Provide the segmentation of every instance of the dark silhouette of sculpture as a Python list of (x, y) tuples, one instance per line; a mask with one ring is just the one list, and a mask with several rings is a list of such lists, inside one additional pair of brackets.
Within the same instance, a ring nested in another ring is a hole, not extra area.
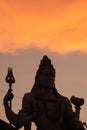
[(61, 95), (60, 95), (55, 86), (55, 70), (52, 64), (51, 65), (51, 61), (47, 56), (43, 56), (43, 58), (40, 63), (39, 68), (36, 73), (35, 80), (35, 82), (31, 90), (31, 92), (25, 94), (22, 101), (22, 107), (18, 114), (15, 114), (9, 106), (8, 104), (9, 98), (12, 93), (13, 92), (9, 89), (3, 101), (4, 102), (5, 112), (8, 119), (16, 128), (21, 128), (23, 125), (25, 130), (31, 130), (31, 123), (34, 122), (37, 128), (37, 130), (84, 130), (83, 124), (82, 123), (77, 117), (73, 111), (72, 108), (71, 104), (68, 98)]
[[(9, 85), (9, 91), (12, 91), (12, 84), (15, 83), (15, 79), (13, 75), (13, 72), (11, 67), (8, 67), (8, 71), (7, 75), (5, 79), (6, 81)], [(8, 103), (8, 104), (11, 110), (12, 108), (12, 102), (13, 94), (10, 94), (10, 99)], [(11, 123), (10, 124), (11, 126)]]
[(10, 125), (4, 121), (0, 119), (0, 130), (18, 130), (16, 128)]
[(79, 98), (74, 96), (71, 97), (71, 101), (75, 106), (75, 113), (78, 119), (79, 119), (80, 113), (80, 111), (81, 107), (79, 106), (82, 106), (84, 103), (84, 99), (83, 98)]
[(87, 130), (87, 123), (85, 122), (83, 122), (83, 123), (85, 130)]

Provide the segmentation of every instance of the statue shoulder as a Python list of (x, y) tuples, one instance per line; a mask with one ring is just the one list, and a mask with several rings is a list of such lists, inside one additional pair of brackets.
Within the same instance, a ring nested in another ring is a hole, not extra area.
[(31, 98), (33, 96), (31, 92), (27, 92), (29, 93), (25, 93), (23, 97), (24, 98)]
[(32, 102), (34, 99), (33, 95), (30, 91), (29, 93), (25, 93), (23, 97), (22, 103), (25, 104)]
[(71, 104), (69, 99), (67, 98), (69, 97), (66, 97), (58, 93), (58, 96), (61, 101), (66, 104)]

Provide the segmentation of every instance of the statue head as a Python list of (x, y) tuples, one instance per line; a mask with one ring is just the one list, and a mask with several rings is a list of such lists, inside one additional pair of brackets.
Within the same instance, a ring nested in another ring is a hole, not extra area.
[(50, 59), (45, 55), (44, 55), (40, 62), (39, 68), (38, 69), (36, 73), (34, 86), (33, 87), (31, 91), (36, 97), (41, 97), (42, 96), (41, 92), (42, 88), (47, 88), (53, 90), (53, 92), (57, 97), (58, 95), (58, 94), (57, 90), (55, 86), (55, 70), (52, 64)]
[(45, 54), (40, 62), (39, 68), (38, 69), (36, 73), (35, 82), (39, 85), (43, 87), (53, 87), (54, 86), (55, 78), (55, 70), (52, 64), (51, 65), (51, 61)]

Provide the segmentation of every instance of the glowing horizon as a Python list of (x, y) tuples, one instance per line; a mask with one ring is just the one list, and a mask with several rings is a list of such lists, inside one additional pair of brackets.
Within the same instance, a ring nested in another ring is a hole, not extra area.
[(16, 1), (18, 0), (13, 1), (9, 0), (9, 2), (6, 2), (6, 0), (1, 0), (0, 3), (0, 17), (2, 18), (0, 22), (0, 53), (15, 53), (17, 49), (18, 50), (23, 50), (28, 49), (32, 47), (35, 47), (41, 49), (47, 48), (49, 50), (53, 52), (58, 52), (62, 54), (63, 54), (74, 51), (79, 51), (87, 53), (87, 5), (87, 1), (85, 0), (67, 1), (61, 0), (52, 0), (42, 1), (36, 0), (38, 1), (32, 0), (33, 1), (26, 0), (22, 0)]

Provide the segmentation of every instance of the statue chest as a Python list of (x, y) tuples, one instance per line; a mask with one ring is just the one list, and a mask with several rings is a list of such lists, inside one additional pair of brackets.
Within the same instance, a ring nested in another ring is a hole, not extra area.
[(54, 120), (59, 119), (60, 115), (60, 113), (61, 107), (59, 102), (57, 101), (48, 101), (44, 103), (45, 113), (47, 118), (51, 120)]
[[(49, 119), (49, 120), (56, 120), (57, 119), (57, 120), (60, 119), (61, 116), (61, 113), (63, 113), (63, 109), (62, 110), (63, 107), (61, 102), (60, 99), (56, 99), (56, 98), (46, 98), (46, 99), (45, 98), (44, 99), (40, 100), (40, 103), (38, 102), (39, 104), (38, 105), (39, 105), (40, 111), (39, 112), (42, 111), (42, 115), (44, 115), (44, 117), (46, 117), (47, 119)], [(41, 104), (41, 105), (40, 105)]]

